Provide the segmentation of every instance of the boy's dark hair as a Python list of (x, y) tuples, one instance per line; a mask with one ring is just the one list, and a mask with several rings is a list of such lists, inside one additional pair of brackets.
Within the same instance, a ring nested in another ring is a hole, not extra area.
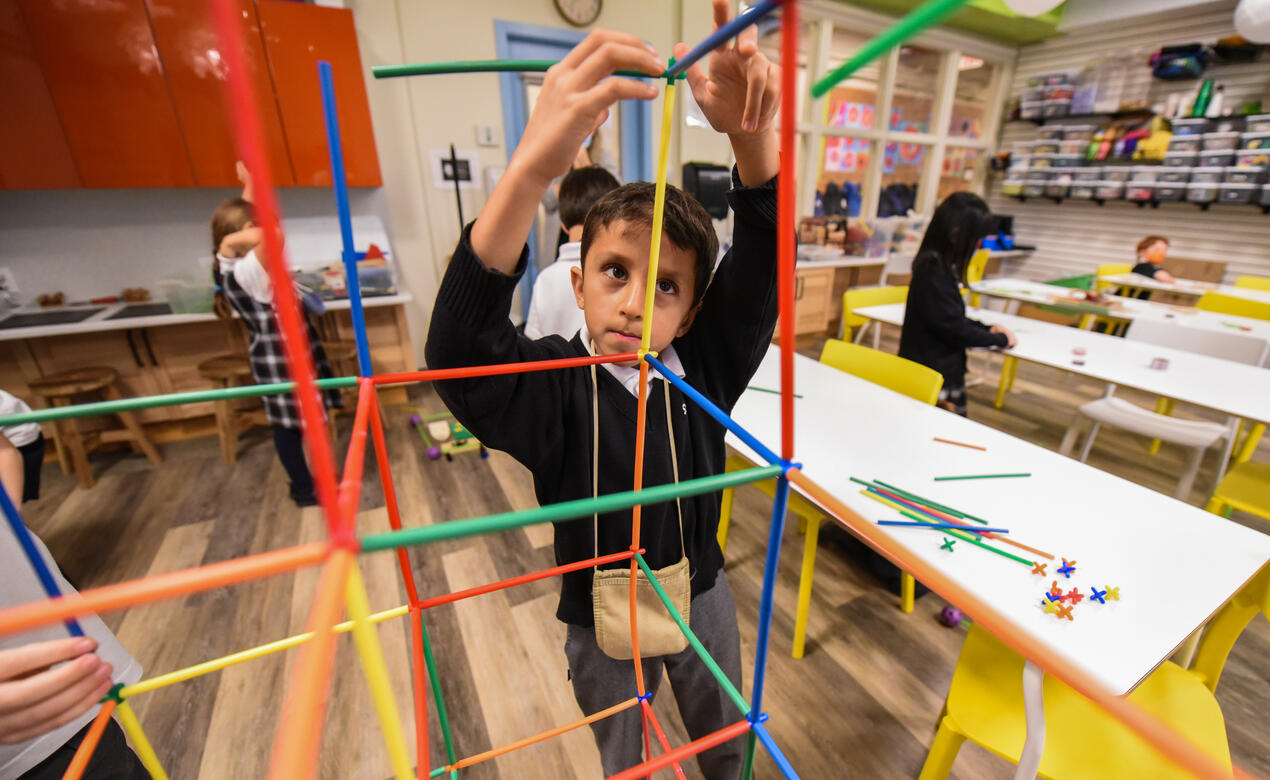
[(562, 178), (558, 195), (561, 224), (566, 230), (576, 226), (582, 225), (590, 208), (603, 196), (619, 187), (620, 183), (611, 173), (601, 166), (589, 166), (572, 170)]
[[(699, 303), (704, 295), (718, 252), (718, 238), (709, 215), (701, 204), (678, 188), (668, 184), (666, 188), (663, 222), (663, 233), (677, 248), (695, 253), (693, 305)], [(595, 203), (586, 216), (581, 243), (581, 256), (584, 270), (586, 255), (599, 230), (619, 220), (651, 227), (655, 185), (649, 182), (637, 182), (624, 185), (610, 192)]]
[(944, 268), (960, 281), (964, 281), (966, 268), (977, 247), (980, 240), (996, 231), (996, 222), (986, 202), (978, 196), (968, 192), (957, 192), (947, 197), (937, 208), (925, 233), (913, 266), (935, 263)]
[(1166, 237), (1155, 235), (1148, 235), (1138, 242), (1136, 249), (1137, 254), (1141, 254), (1145, 250), (1157, 242), (1162, 242), (1167, 246), (1171, 244)]

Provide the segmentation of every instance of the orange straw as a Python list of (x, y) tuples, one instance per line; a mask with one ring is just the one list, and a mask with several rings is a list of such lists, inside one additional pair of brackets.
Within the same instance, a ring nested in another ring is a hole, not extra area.
[(313, 638), (304, 648), (290, 682), (272, 756), (269, 777), (278, 780), (285, 778), (306, 778), (315, 776), (325, 710), (325, 701), (333, 664), (335, 647), (333, 626), (338, 621), (344, 605), (345, 583), (355, 555), (350, 551), (337, 548), (326, 562), (308, 622), (308, 631), (313, 632)]
[(1044, 551), (1034, 548), (1010, 538), (990, 531), (982, 530), (978, 527), (946, 513), (923, 504), (919, 501), (896, 495), (890, 491), (875, 487), (870, 487), (871, 490), (903, 506), (909, 504), (920, 506), (921, 511), (942, 519), (952, 524), (964, 526), (987, 538), (1006, 543), (1050, 560), (1054, 560), (1054, 556)]
[(575, 721), (488, 751), (464, 759), (444, 768), (447, 773), (480, 763), (576, 729), (630, 708), (640, 703), (638, 696)]
[(651, 776), (652, 773), (691, 756), (698, 754), (745, 733), (750, 730), (749, 720), (743, 720), (738, 722), (653, 759), (609, 777), (608, 780), (631, 780)]
[(0, 611), (0, 636), (61, 621), (71, 617), (105, 612), (171, 597), (184, 595), (301, 568), (321, 562), (328, 552), (328, 544), (323, 541), (298, 546), (101, 587), (53, 599), (25, 604)]
[(112, 698), (105, 701), (77, 749), (61, 780), (80, 780), (117, 705), (116, 700)]
[[(1025, 658), (1033, 661), (1044, 671), (1093, 701), (1134, 730), (1169, 759), (1200, 777), (1229, 780), (1231, 774), (1195, 745), (1192, 741), (1128, 699), (1117, 695), (1058, 655), (1048, 646), (1019, 632), (1004, 616), (935, 567), (903, 550), (895, 551), (889, 549), (877, 529), (798, 469), (790, 469), (787, 473), (789, 479), (803, 489), (812, 499), (831, 512), (842, 525), (890, 561), (909, 573), (956, 606)], [(1235, 777), (1252, 780), (1247, 774), (1235, 767)]]
[(944, 443), (980, 451), (986, 451), (985, 447), (955, 441), (937, 437), (933, 437), (933, 441)]
[[(645, 436), (647, 412), (648, 379), (649, 363), (641, 359), (639, 365), (639, 381), (634, 463), (633, 491), (642, 490), (644, 465)], [(642, 697), (646, 692), (638, 634), (637, 603), (637, 563), (633, 557), (630, 563), (629, 598), (629, 615), (634, 669), (637, 692)], [(631, 551), (639, 548), (641, 525), (641, 503), (632, 506)], [(652, 752), (649, 722), (641, 711), (644, 741), (644, 756), (651, 759)], [(598, 458), (598, 452), (592, 455)]]
[[(640, 703), (646, 719), (651, 725), (664, 752), (668, 754), (671, 750), (669, 742), (659, 722), (656, 717), (648, 700), (642, 700)], [(673, 766), (674, 773), (679, 780), (687, 780), (679, 763), (674, 763)]]

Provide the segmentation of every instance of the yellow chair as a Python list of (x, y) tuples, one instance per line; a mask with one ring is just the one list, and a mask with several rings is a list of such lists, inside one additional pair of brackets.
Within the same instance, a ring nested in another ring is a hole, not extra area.
[(1243, 288), (1263, 290), (1270, 290), (1270, 277), (1251, 275), (1242, 275), (1237, 277), (1234, 286)]
[(1270, 463), (1246, 461), (1234, 466), (1222, 479), (1206, 507), (1208, 511), (1224, 516), (1230, 508), (1236, 509), (1256, 515), (1262, 519), (1270, 521)]
[(1133, 265), (1125, 263), (1117, 263), (1113, 264), (1099, 264), (1096, 269), (1095, 290), (1100, 293), (1105, 291), (1109, 287), (1116, 286), (1116, 284), (1103, 281), (1103, 277), (1121, 275), (1131, 273)]
[[(939, 372), (917, 363), (894, 355), (836, 339), (829, 339), (825, 343), (820, 360), (825, 364), (926, 403), (933, 405), (938, 398), (943, 379)], [(795, 659), (804, 655), (805, 638), (820, 523), (827, 519), (825, 511), (791, 491), (787, 510), (800, 518), (800, 531), (805, 534), (802, 567), (792, 653)], [(734, 490), (730, 488), (723, 491), (718, 536), (720, 547), (725, 550)], [(901, 610), (907, 613), (913, 611), (915, 583), (911, 575), (903, 572), (901, 580)], [(750, 467), (750, 463), (740, 456), (730, 456), (725, 469), (730, 472)], [(775, 481), (755, 483), (770, 497), (775, 495)]]
[[(874, 306), (906, 302), (908, 286), (881, 286), (877, 287), (860, 287), (847, 289), (843, 295), (843, 315), (839, 338), (847, 339), (850, 332), (856, 328), (861, 328), (855, 335), (854, 342), (859, 343), (871, 321), (864, 317), (852, 313), (856, 309)], [(874, 329), (874, 349), (878, 348), (880, 333), (880, 325), (873, 323)]]
[[(1003, 758), (1018, 763), (1027, 731), (1021, 682), (1024, 659), (976, 624), (970, 629), (960, 655), (938, 729), (919, 779), (932, 780), (947, 777), (962, 742), (968, 739)], [(1237, 636), (1259, 610), (1270, 617), (1270, 570), (1267, 566), (1218, 613), (1206, 631), (1192, 672), (1167, 660), (1127, 696), (1188, 737), (1226, 768), (1231, 765), (1223, 715), (1213, 694), (1224, 663)], [(1046, 676), (1043, 685), (1046, 734), (1039, 775), (1048, 778), (1190, 778), (1191, 774), (1175, 766), (1113, 717), (1056, 679)]]
[(1198, 309), (1233, 315), (1265, 320), (1270, 320), (1270, 304), (1215, 292), (1206, 292), (1200, 298), (1196, 305)]
[[(986, 249), (978, 249), (967, 263), (965, 280), (968, 285), (982, 280), (991, 253)], [(969, 295), (969, 305), (975, 308), (980, 308), (980, 296), (972, 291)]]

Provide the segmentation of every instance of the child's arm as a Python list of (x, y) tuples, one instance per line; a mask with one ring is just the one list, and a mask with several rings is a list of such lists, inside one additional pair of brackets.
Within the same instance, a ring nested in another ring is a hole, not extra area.
[(910, 282), (911, 289), (909, 299), (910, 304), (923, 307), (922, 315), (931, 325), (934, 332), (939, 339), (951, 347), (961, 349), (972, 347), (1005, 347), (1014, 346), (1011, 342), (1013, 334), (1002, 328), (992, 328), (965, 315), (965, 305), (956, 282), (948, 272), (933, 268), (916, 269)]
[(1168, 271), (1161, 268), (1155, 271), (1154, 278), (1158, 281), (1165, 283), (1171, 283), (1175, 282), (1175, 277)]
[(514, 273), (540, 201), (553, 179), (569, 170), (584, 139), (607, 118), (610, 105), (621, 99), (652, 99), (659, 93), (655, 85), (627, 78), (607, 78), (620, 69), (637, 69), (655, 77), (665, 70), (653, 51), (636, 36), (598, 29), (582, 41), (559, 63), (548, 70), (532, 114), (513, 157), (471, 230), (471, 248), (485, 267), (506, 274)]
[(6, 491), (15, 506), (21, 506), (23, 494), (24, 474), (24, 463), (21, 454), (7, 437), (0, 433), (0, 487)]
[(254, 192), (251, 175), (244, 163), (241, 161), (237, 161), (236, 166), (237, 177), (243, 185), (242, 199), (254, 204)]

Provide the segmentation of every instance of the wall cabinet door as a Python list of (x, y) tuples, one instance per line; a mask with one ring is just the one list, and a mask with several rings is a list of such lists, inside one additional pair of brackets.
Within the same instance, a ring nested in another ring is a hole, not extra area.
[[(192, 164), (195, 184), (202, 187), (237, 187), (235, 123), (226, 103), (224, 86), (226, 67), (218, 51), (219, 41), (206, 0), (145, 0), (153, 27), (155, 39)], [(292, 186), (295, 180), (287, 150), (253, 0), (235, 0), (241, 15), (246, 55), (266, 141), (267, 153), (274, 182), (279, 186)]]
[(0, 150), (0, 189), (50, 189), (79, 187), (80, 181), (56, 109), (52, 100), (17, 0), (0, 0), (0, 107)]
[(143, 0), (57, 0), (19, 0), (19, 5), (84, 187), (106, 188), (191, 186), (195, 181)]
[(351, 186), (380, 186), (382, 181), (373, 133), (362, 65), (351, 11), (278, 0), (259, 0), (258, 8), (267, 54), (297, 186), (332, 186), (317, 63), (321, 60), (330, 61), (332, 65), (347, 182)]

